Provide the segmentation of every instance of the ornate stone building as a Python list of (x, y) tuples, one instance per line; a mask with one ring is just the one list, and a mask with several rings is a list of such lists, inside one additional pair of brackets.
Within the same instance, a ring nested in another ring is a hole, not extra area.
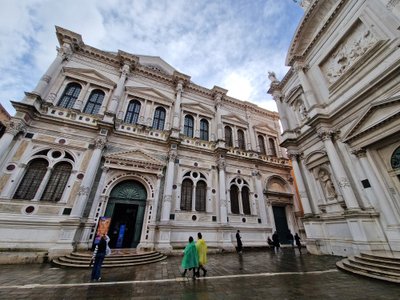
[(307, 249), (313, 253), (348, 255), (367, 250), (385, 250), (400, 251), (400, 47), (400, 1), (376, 0), (351, 1), (335, 0), (303, 1), (305, 13), (292, 40), (287, 56), (286, 64), (291, 68), (281, 81), (277, 80), (274, 74), (270, 73), (271, 86), (269, 91), (276, 101), (281, 118), (283, 129), (281, 146), (286, 147), (292, 162), (305, 215), (303, 222), (307, 237)]
[(265, 246), (267, 237), (277, 228), (284, 240), (288, 230), (298, 231), (301, 208), (294, 192), (291, 168), (284, 149), (280, 148), (278, 114), (227, 96), (227, 90), (216, 86), (212, 90), (194, 84), (187, 75), (180, 73), (158, 57), (134, 55), (122, 51), (106, 52), (85, 44), (79, 34), (57, 27), (56, 31), (60, 46), (57, 56), (34, 90), (26, 95), (22, 102), (12, 102), (16, 110), (0, 142), (1, 171), (0, 184), (0, 247), (4, 249), (37, 249), (47, 251), (50, 258), (78, 249), (86, 249), (91, 247), (100, 216), (111, 217), (110, 238), (112, 247), (158, 249), (169, 251), (185, 244), (189, 236), (201, 231), (209, 246), (220, 249), (233, 249), (235, 244), (234, 233), (240, 228), (245, 246)]

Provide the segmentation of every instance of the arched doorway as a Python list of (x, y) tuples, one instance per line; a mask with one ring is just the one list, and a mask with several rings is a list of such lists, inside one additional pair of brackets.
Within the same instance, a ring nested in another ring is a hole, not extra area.
[(116, 185), (111, 192), (105, 214), (106, 217), (111, 217), (111, 222), (108, 234), (110, 238), (109, 244), (111, 248), (136, 248), (140, 240), (141, 233), (147, 197), (147, 193), (145, 187), (140, 182), (133, 180), (127, 180)]

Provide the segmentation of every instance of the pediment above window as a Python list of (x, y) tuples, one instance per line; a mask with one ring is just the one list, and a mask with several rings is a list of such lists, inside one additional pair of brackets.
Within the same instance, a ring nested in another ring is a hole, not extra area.
[(153, 172), (158, 172), (162, 170), (166, 163), (160, 159), (141, 150), (129, 150), (131, 151), (116, 152), (105, 155), (105, 167), (113, 168), (116, 169), (135, 170)]
[(249, 123), (246, 120), (239, 116), (235, 114), (229, 114), (227, 115), (223, 115), (222, 118), (223, 123), (228, 123), (235, 124), (246, 125)]
[(254, 125), (254, 129), (259, 132), (262, 133), (266, 133), (270, 135), (276, 136), (277, 134), (277, 130), (271, 127), (267, 124), (260, 124), (255, 126)]
[(92, 83), (107, 87), (111, 89), (115, 87), (116, 83), (107, 77), (95, 70), (91, 69), (78, 68), (64, 67), (63, 69), (63, 73), (67, 76), (73, 78)]
[(168, 104), (173, 102), (173, 99), (168, 98), (168, 96), (153, 88), (147, 87), (140, 87), (126, 86), (126, 91), (131, 95), (146, 99), (151, 100), (155, 102), (168, 103)]
[(182, 110), (189, 112), (195, 113), (197, 114), (204, 115), (212, 117), (214, 115), (214, 111), (212, 110), (208, 107), (199, 103), (183, 103), (182, 106)]
[(360, 146), (364, 146), (380, 140), (399, 131), (400, 125), (400, 94), (389, 99), (372, 104), (357, 120), (347, 134), (345, 135), (344, 142), (355, 144), (361, 144)]

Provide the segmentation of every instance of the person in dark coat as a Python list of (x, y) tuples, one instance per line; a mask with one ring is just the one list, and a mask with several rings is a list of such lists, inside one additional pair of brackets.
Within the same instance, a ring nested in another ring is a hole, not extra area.
[(274, 249), (278, 254), (280, 247), (280, 245), (279, 236), (278, 235), (276, 230), (272, 236), (273, 243)]
[(300, 241), (301, 239), (299, 235), (297, 234), (299, 233), (295, 233), (294, 240), (295, 238), (295, 241), (301, 255), (301, 248), (302, 246)]
[(274, 248), (273, 244), (274, 246), (273, 242), (269, 236), (268, 235), (267, 240), (268, 246), (273, 249)]
[(242, 250), (243, 246), (241, 239), (240, 232), (240, 230), (237, 230), (236, 236), (237, 244), (237, 252), (240, 254), (242, 254)]
[(101, 280), (101, 269), (104, 259), (106, 255), (107, 243), (106, 237), (107, 236), (103, 235), (100, 240), (93, 253), (91, 264), (94, 260), (94, 264), (92, 269), (91, 278), (92, 282), (93, 280), (97, 281)]

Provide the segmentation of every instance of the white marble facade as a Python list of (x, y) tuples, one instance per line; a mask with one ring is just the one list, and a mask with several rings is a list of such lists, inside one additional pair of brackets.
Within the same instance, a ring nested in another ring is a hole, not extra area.
[[(84, 44), (80, 35), (62, 28), (56, 27), (60, 47), (56, 58), (38, 84), (21, 102), (12, 102), (17, 112), (8, 124), (6, 132), (0, 141), (0, 249), (47, 251), (50, 258), (67, 253), (75, 249), (87, 249), (91, 247), (99, 217), (111, 212), (113, 218), (119, 218), (112, 203), (127, 203), (138, 212), (129, 228), (138, 239), (136, 247), (167, 251), (183, 247), (189, 236), (201, 231), (210, 248), (234, 250), (236, 230), (240, 228), (245, 246), (265, 246), (267, 237), (276, 229), (273, 207), (283, 209), (289, 231), (298, 232), (302, 227), (298, 220), (302, 213), (294, 188), (289, 160), (280, 144), (278, 114), (227, 96), (227, 90), (216, 86), (209, 90), (193, 83), (188, 76), (179, 72), (158, 57), (132, 55), (123, 51), (105, 52)], [(129, 199), (136, 199), (140, 205), (134, 206)]]
[(269, 91), (276, 101), (281, 118), (283, 129), (281, 146), (286, 147), (293, 166), (305, 215), (303, 221), (307, 237), (307, 248), (312, 253), (321, 254), (350, 255), (364, 251), (400, 251), (400, 47), (400, 1), (376, 0), (350, 1), (328, 0), (313, 0), (307, 4), (304, 16), (292, 40), (285, 63), (291, 68), (280, 82), (272, 71), (269, 76), (271, 83)]

